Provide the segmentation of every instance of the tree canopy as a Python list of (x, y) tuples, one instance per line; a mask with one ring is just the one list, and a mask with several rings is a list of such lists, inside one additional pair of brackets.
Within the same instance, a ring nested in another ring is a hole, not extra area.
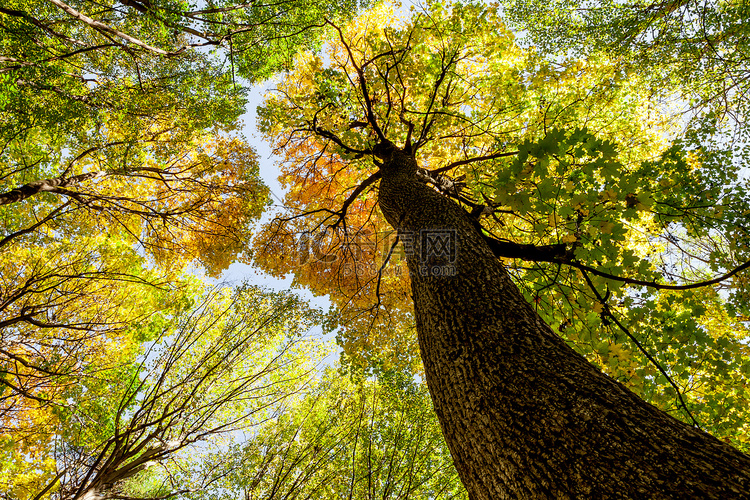
[[(744, 2), (623, 4), (616, 2), (509, 0), (499, 3), (429, 1), (406, 10), (395, 4), (360, 2), (228, 2), (10, 0), (0, 7), (0, 486), (7, 499), (227, 497), (467, 498), (449, 452), (424, 382), (424, 347), (418, 340), (409, 263), (423, 242), (387, 219), (378, 200), (392, 148), (416, 160), (418, 181), (457, 204), (534, 310), (565, 342), (602, 371), (663, 411), (744, 451), (750, 450), (750, 308), (747, 149), (747, 7)], [(259, 108), (259, 129), (278, 154), (284, 205), (272, 208), (254, 147), (241, 130), (249, 85), (273, 77), (273, 86)], [(330, 298), (334, 311), (324, 316), (290, 293), (275, 293), (251, 286), (214, 287), (205, 283), (239, 260)], [(343, 365), (322, 370), (316, 365), (331, 350), (309, 333), (320, 327), (335, 333)]]
[[(257, 154), (241, 134), (239, 117), (244, 111), (248, 82), (259, 81), (286, 67), (296, 47), (314, 47), (318, 35), (310, 29), (325, 17), (339, 19), (351, 14), (353, 3), (278, 2), (270, 5), (217, 2), (200, 6), (186, 2), (67, 2), (42, 0), (35, 2), (5, 2), (0, 9), (0, 271), (2, 282), (0, 293), (0, 408), (3, 446), (2, 489), (12, 498), (75, 497), (107, 490), (122, 471), (150, 455), (144, 453), (165, 431), (128, 437), (126, 415), (134, 426), (145, 425), (132, 413), (134, 393), (116, 385), (128, 379), (133, 387), (150, 383), (141, 364), (149, 346), (175, 329), (174, 321), (198, 305), (202, 286), (189, 270), (216, 277), (231, 263), (250, 254), (245, 249), (251, 228), (268, 203), (268, 190), (259, 177)], [(166, 394), (155, 394), (152, 405), (179, 406), (177, 401), (162, 401)], [(163, 462), (174, 450), (170, 449), (150, 459)], [(202, 439), (202, 420), (190, 432)], [(180, 373), (164, 372), (161, 377), (177, 377)], [(185, 400), (195, 405), (195, 393)]]
[(609, 54), (625, 71), (636, 72), (648, 79), (652, 93), (662, 99), (678, 98), (680, 107), (699, 128), (732, 127), (737, 139), (744, 139), (746, 132), (742, 126), (747, 114), (747, 25), (748, 5), (740, 1), (700, 2), (689, 1), (640, 3), (598, 2), (589, 6), (576, 1), (561, 1), (545, 2), (511, 0), (503, 3), (507, 10), (509, 20), (516, 28), (527, 30), (531, 42), (545, 54), (573, 54), (585, 57), (597, 53)]
[[(424, 181), (460, 203), (475, 217), (492, 249), (504, 261), (528, 300), (563, 337), (588, 359), (654, 404), (741, 446), (748, 441), (745, 407), (748, 371), (747, 280), (742, 271), (748, 267), (747, 186), (741, 172), (743, 154), (714, 129), (688, 128), (653, 95), (649, 78), (624, 68), (616, 54), (596, 53), (586, 58), (544, 59), (537, 50), (519, 48), (495, 6), (432, 3), (404, 19), (387, 7), (376, 8), (350, 24), (339, 26), (324, 55), (300, 54), (295, 68), (269, 96), (262, 110), (262, 127), (283, 157), (283, 178), (290, 188), (286, 201), (287, 213), (269, 224), (260, 239), (259, 264), (277, 272), (295, 272), (297, 282), (331, 295), (348, 323), (340, 337), (352, 362), (416, 366), (407, 274), (399, 269), (399, 250), (390, 248), (395, 239), (379, 213), (374, 198), (380, 173), (372, 164), (375, 146), (385, 138), (415, 153)], [(279, 254), (278, 248), (302, 237), (318, 245), (308, 259)], [(362, 258), (375, 264), (359, 273), (350, 263)], [(683, 93), (682, 81), (668, 90)]]

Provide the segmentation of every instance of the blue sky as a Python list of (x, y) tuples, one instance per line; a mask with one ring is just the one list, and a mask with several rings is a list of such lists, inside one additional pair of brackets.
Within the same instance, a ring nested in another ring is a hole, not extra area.
[[(243, 134), (248, 141), (256, 150), (259, 157), (261, 177), (270, 190), (273, 206), (269, 208), (261, 220), (266, 221), (272, 217), (275, 209), (279, 207), (283, 201), (284, 192), (278, 181), (279, 171), (277, 165), (278, 157), (274, 156), (268, 143), (263, 139), (256, 126), (256, 107), (262, 103), (263, 96), (267, 90), (274, 87), (276, 81), (272, 80), (252, 87), (249, 97), (246, 112), (242, 117), (243, 125)], [(244, 281), (275, 290), (289, 290), (292, 285), (292, 277), (288, 276), (284, 279), (275, 278), (248, 264), (234, 263), (222, 275), (218, 281), (223, 282), (240, 282)], [(330, 302), (326, 297), (316, 297), (308, 289), (294, 289), (297, 293), (309, 301), (311, 305), (328, 309)]]

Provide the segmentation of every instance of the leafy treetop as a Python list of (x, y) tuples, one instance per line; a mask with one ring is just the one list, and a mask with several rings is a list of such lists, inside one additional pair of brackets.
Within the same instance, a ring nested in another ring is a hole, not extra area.
[[(379, 367), (417, 366), (408, 286), (394, 238), (374, 203), (379, 173), (373, 158), (377, 146), (389, 141), (416, 155), (423, 180), (464, 205), (499, 258), (503, 259), (527, 298), (559, 333), (592, 361), (651, 402), (740, 445), (748, 440), (744, 404), (750, 365), (747, 361), (747, 278), (741, 273), (748, 265), (747, 192), (731, 151), (709, 131), (697, 142), (681, 134), (682, 123), (654, 102), (647, 80), (623, 69), (616, 59), (603, 53), (586, 59), (545, 60), (537, 51), (519, 49), (495, 7), (468, 2), (448, 5), (433, 2), (403, 19), (389, 6), (379, 6), (346, 25), (332, 24), (334, 32), (323, 57), (312, 52), (299, 55), (296, 68), (269, 94), (261, 111), (262, 128), (282, 156), (282, 179), (289, 186), (284, 213), (268, 225), (256, 243), (258, 264), (277, 273), (294, 272), (297, 282), (332, 296), (346, 326), (339, 336), (352, 363)], [(293, 256), (279, 252), (294, 242), (311, 252)], [(366, 262), (363, 270), (351, 265)]]

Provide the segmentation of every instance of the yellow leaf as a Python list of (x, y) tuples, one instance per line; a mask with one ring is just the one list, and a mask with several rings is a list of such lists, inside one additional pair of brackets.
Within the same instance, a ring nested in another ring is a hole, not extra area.
[(577, 237), (574, 235), (569, 234), (564, 236), (560, 239), (561, 242), (566, 243), (573, 243), (577, 241)]

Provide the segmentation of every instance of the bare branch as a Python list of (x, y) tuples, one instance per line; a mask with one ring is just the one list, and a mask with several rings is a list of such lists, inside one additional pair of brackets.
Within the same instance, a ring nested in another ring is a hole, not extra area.
[(341, 42), (344, 46), (348, 54), (351, 63), (357, 73), (361, 94), (365, 102), (365, 111), (368, 122), (382, 143), (387, 140), (376, 119), (373, 109), (372, 99), (370, 95), (363, 68), (357, 65), (356, 61), (349, 45), (346, 41), (342, 30), (338, 26), (328, 20), (327, 23), (337, 31)]
[(686, 290), (700, 288), (718, 284), (749, 268), (750, 268), (750, 261), (744, 263), (721, 276), (713, 279), (699, 282), (682, 285), (675, 285), (661, 284), (654, 281), (641, 280), (630, 278), (616, 276), (576, 262), (572, 261), (569, 262), (560, 262), (598, 276), (628, 284), (638, 285), (660, 290)]
[(51, 220), (61, 212), (62, 210), (70, 205), (70, 201), (66, 201), (66, 202), (54, 209), (43, 218), (29, 227), (6, 235), (0, 242), (0, 249), (2, 247), (14, 239), (25, 234), (32, 232)]

